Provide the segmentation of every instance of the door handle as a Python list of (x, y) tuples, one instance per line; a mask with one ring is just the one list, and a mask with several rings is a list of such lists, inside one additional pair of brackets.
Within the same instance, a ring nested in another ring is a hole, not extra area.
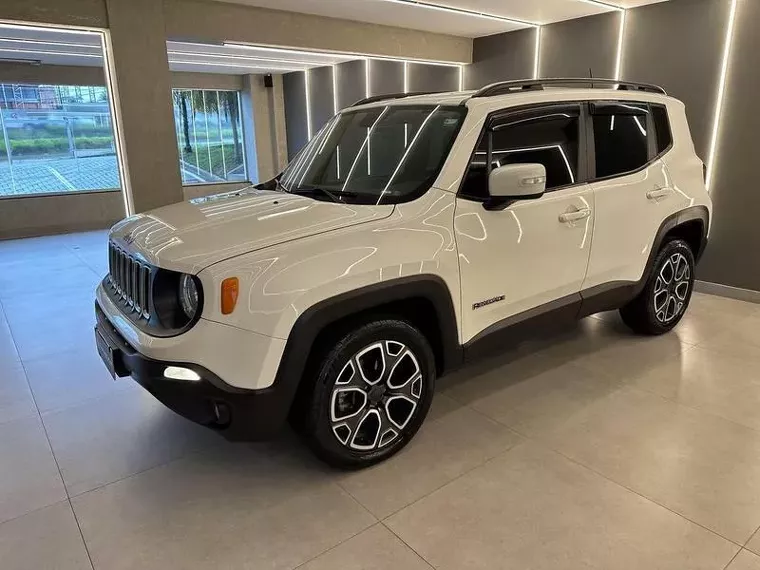
[(647, 199), (655, 200), (666, 197), (672, 193), (671, 189), (667, 188), (660, 188), (647, 192), (646, 195)]
[(581, 220), (586, 218), (591, 215), (591, 209), (586, 208), (571, 212), (567, 212), (559, 215), (559, 221), (562, 223), (569, 223)]

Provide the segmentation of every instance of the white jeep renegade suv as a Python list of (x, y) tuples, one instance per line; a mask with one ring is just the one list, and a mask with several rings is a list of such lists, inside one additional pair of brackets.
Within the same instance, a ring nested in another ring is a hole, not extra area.
[(624, 321), (637, 333), (658, 334), (671, 330), (683, 316), (692, 294), (695, 263), (705, 248), (711, 210), (700, 159), (696, 156), (682, 104), (654, 85), (565, 79), (499, 83), (475, 92), (393, 95), (361, 101), (332, 118), (278, 177), (257, 187), (177, 204), (126, 219), (112, 228), (109, 247), (110, 272), (98, 288), (96, 337), (99, 352), (115, 377), (129, 375), (170, 408), (233, 439), (259, 439), (273, 434), (290, 418), (322, 459), (341, 467), (365, 466), (387, 458), (407, 444), (423, 422), (433, 397), (436, 378), (470, 359), (530, 334), (535, 329), (619, 307)]

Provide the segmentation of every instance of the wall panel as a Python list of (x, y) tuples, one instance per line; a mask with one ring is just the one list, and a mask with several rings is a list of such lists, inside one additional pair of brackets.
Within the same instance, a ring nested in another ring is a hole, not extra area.
[(408, 63), (408, 80), (410, 92), (425, 91), (435, 92), (438, 91), (457, 91), (459, 88), (459, 67), (453, 67), (433, 65), (416, 63)]
[(334, 114), (333, 77), (333, 70), (331, 66), (327, 66), (309, 70), (309, 93), (311, 116), (311, 121), (312, 133), (317, 133), (327, 122)]
[(602, 14), (544, 26), (541, 32), (539, 77), (588, 77), (590, 68), (596, 78), (614, 78), (621, 16), (619, 12), (610, 12)]
[(289, 160), (291, 160), (308, 140), (306, 105), (305, 72), (295, 72), (283, 75), (283, 86), (285, 105), (285, 113), (288, 153)]
[(475, 39), (473, 45), (473, 63), (465, 68), (465, 82), (468, 89), (475, 89), (499, 81), (533, 78), (536, 32), (533, 28)]
[(663, 86), (671, 95), (685, 102), (697, 153), (706, 160), (714, 114), (714, 109), (729, 8), (729, 0), (673, 0), (628, 11), (625, 35), (622, 79), (654, 83)]

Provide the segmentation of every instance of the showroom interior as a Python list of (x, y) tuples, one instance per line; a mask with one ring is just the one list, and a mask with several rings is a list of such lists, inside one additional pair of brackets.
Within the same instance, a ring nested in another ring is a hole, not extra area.
[[(760, 262), (760, 229), (752, 213), (760, 198), (752, 189), (759, 118), (755, 101), (760, 81), (760, 3), (750, 0), (6, 0), (0, 3), (0, 556), (2, 569), (261, 568), (294, 569), (634, 568), (760, 570)], [(683, 102), (713, 207), (708, 246), (698, 268), (690, 311), (671, 333), (639, 338), (626, 330), (616, 312), (593, 314), (571, 329), (517, 343), (502, 354), (439, 378), (429, 416), (413, 442), (390, 460), (364, 470), (341, 472), (317, 462), (289, 429), (267, 443), (233, 443), (172, 413), (128, 377), (114, 381), (102, 364), (93, 337), (95, 289), (109, 270), (108, 229), (127, 216), (265, 183), (281, 172), (339, 111), (365, 98), (393, 94), (475, 90), (494, 82), (561, 77), (601, 78), (658, 85)]]

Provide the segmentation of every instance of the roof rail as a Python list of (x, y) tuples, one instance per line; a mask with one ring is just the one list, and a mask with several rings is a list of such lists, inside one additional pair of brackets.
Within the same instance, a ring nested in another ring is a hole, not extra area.
[(387, 100), (400, 99), (415, 96), (435, 94), (436, 93), (441, 93), (437, 91), (422, 91), (418, 92), (396, 93), (372, 96), (360, 100), (354, 103), (351, 107)]
[(510, 81), (499, 82), (485, 86), (474, 94), (471, 98), (481, 98), (507, 94), (521, 91), (542, 90), (547, 86), (568, 86), (596, 88), (598, 86), (615, 87), (619, 90), (626, 90), (641, 91), (666, 95), (666, 91), (660, 86), (644, 83), (630, 82), (612, 79), (582, 78), (552, 78), (548, 79), (541, 79)]

